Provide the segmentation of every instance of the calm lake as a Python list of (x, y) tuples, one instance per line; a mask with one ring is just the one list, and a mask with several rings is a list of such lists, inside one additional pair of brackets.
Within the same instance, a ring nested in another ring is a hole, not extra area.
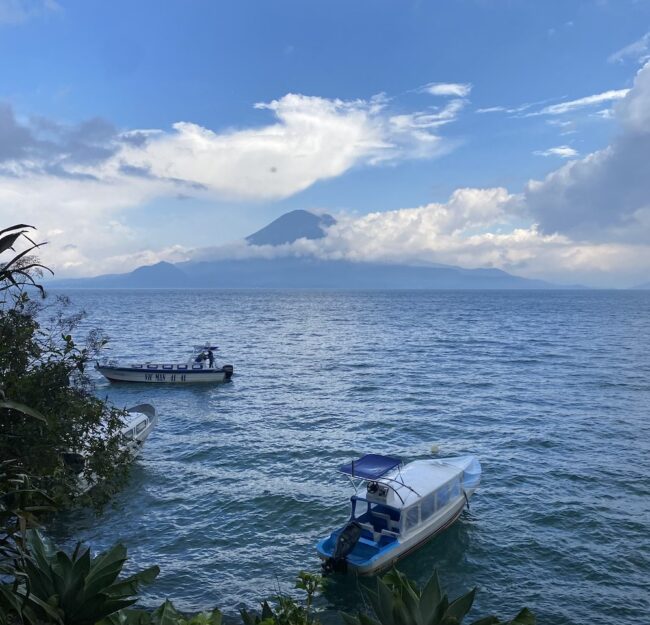
[[(157, 564), (163, 569), (157, 582), (145, 590), (144, 605), (157, 605), (169, 596), (181, 610), (218, 606), (229, 614), (290, 587), (299, 569), (319, 571), (314, 543), (348, 517), (349, 482), (334, 469), (340, 464), (366, 452), (388, 453), (408, 460), (430, 456), (432, 446), (439, 446), (439, 455), (478, 454), (483, 466), (483, 481), (467, 510), (455, 525), (403, 562), (401, 569), (423, 582), (436, 566), (450, 595), (479, 586), (474, 617), (492, 612), (511, 618), (524, 605), (534, 610), (542, 624), (648, 624), (650, 602), (650, 292), (475, 292), (153, 291), (69, 291), (73, 304), (89, 313), (82, 330), (101, 326), (111, 338), (109, 357), (129, 361), (185, 361), (194, 344), (212, 340), (221, 347), (216, 360), (235, 365), (233, 383), (218, 386), (112, 385), (97, 377), (97, 393), (121, 407), (143, 402), (154, 404), (161, 418), (135, 465), (128, 485), (100, 517), (84, 512), (60, 516), (52, 532), (66, 546), (80, 538), (100, 550), (119, 540), (128, 545), (131, 569)], [(358, 583), (351, 578), (335, 580), (319, 602), (333, 614), (360, 605)]]

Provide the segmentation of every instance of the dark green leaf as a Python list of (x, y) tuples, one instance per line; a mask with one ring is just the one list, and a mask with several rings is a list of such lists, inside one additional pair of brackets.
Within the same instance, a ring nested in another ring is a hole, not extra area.
[(164, 604), (163, 604), (152, 613), (152, 623), (155, 625), (178, 625), (178, 621), (181, 617), (180, 613), (175, 609), (172, 603), (167, 599)]

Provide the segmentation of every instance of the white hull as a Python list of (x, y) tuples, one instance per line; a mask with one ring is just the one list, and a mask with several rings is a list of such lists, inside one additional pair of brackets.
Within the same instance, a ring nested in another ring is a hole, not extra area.
[[(128, 461), (133, 461), (140, 453), (146, 440), (158, 422), (158, 417), (154, 408), (148, 404), (139, 404), (128, 409), (128, 413), (132, 418), (132, 423), (134, 423), (133, 418), (148, 416), (148, 422), (145, 428), (139, 431), (127, 429), (122, 434), (123, 440), (122, 449), (128, 453)], [(77, 477), (77, 494), (80, 495), (87, 493), (96, 483), (94, 474), (89, 481), (81, 471)]]
[(363, 566), (357, 566), (352, 563), (348, 563), (349, 570), (360, 575), (372, 575), (390, 567), (430, 540), (453, 524), (459, 517), (466, 503), (465, 498), (462, 497), (435, 516), (429, 524), (422, 526), (419, 530), (408, 536), (398, 539), (395, 547), (386, 553), (380, 553), (370, 564)]
[(227, 372), (222, 369), (210, 369), (206, 368), (194, 371), (190, 369), (180, 370), (175, 368), (167, 370), (162, 369), (133, 369), (125, 367), (100, 366), (95, 368), (111, 382), (163, 383), (173, 383), (177, 384), (190, 383), (217, 383), (226, 381), (229, 377)]
[(480, 482), (481, 469), (478, 460), (472, 456), (414, 461), (403, 466), (399, 460), (391, 457), (369, 454), (338, 468), (340, 472), (362, 481), (366, 485), (361, 494), (355, 482), (355, 495), (351, 496), (352, 509), (349, 522), (317, 543), (317, 550), (325, 573), (350, 571), (360, 575), (371, 575), (388, 568), (454, 523), (461, 514)]

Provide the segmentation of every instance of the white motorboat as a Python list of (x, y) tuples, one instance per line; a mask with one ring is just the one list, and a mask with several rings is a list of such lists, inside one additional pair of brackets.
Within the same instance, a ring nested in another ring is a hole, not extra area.
[(340, 467), (339, 471), (349, 477), (356, 491), (351, 498), (352, 509), (349, 522), (318, 543), (317, 548), (325, 573), (351, 571), (361, 575), (373, 574), (390, 566), (448, 527), (458, 518), (481, 481), (481, 465), (475, 456), (435, 459), (417, 460), (404, 465), (399, 459), (374, 454), (370, 454)]
[(219, 347), (207, 344), (202, 346), (196, 346), (191, 358), (185, 363), (148, 363), (123, 365), (115, 361), (106, 361), (96, 364), (94, 368), (111, 382), (178, 383), (215, 383), (229, 381), (233, 374), (233, 365), (216, 366), (213, 354)]
[[(139, 455), (146, 440), (157, 423), (158, 418), (154, 407), (149, 404), (139, 404), (127, 409), (127, 414), (120, 432), (120, 446), (122, 450), (127, 452), (127, 457), (130, 462)], [(63, 454), (63, 459), (68, 469), (75, 473), (78, 486), (78, 494), (83, 494), (89, 491), (96, 482), (92, 477), (88, 479), (84, 474), (86, 456), (83, 452), (70, 452)]]

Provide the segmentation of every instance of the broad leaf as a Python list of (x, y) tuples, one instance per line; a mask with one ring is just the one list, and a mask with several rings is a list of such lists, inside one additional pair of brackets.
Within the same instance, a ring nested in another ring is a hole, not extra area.
[(9, 400), (3, 399), (0, 402), (0, 408), (11, 409), (46, 423), (48, 422), (46, 417), (36, 410), (29, 407), (21, 403)]
[(152, 623), (155, 625), (178, 625), (178, 621), (182, 616), (168, 599), (163, 604), (152, 613)]
[(469, 592), (453, 601), (446, 610), (445, 614), (445, 618), (454, 618), (460, 623), (470, 610), (472, 606), (476, 591), (476, 587)]
[(420, 610), (423, 621), (423, 625), (432, 625), (436, 607), (438, 606), (442, 597), (441, 592), (438, 574), (434, 571), (421, 593), (420, 604)]
[(117, 597), (132, 596), (136, 594), (141, 585), (152, 583), (160, 573), (160, 568), (155, 565), (140, 572), (134, 574), (124, 579), (117, 581), (105, 590), (111, 597)]
[(523, 608), (517, 615), (508, 625), (536, 625), (536, 618), (532, 612), (527, 608)]
[(395, 603), (393, 594), (388, 586), (379, 578), (377, 578), (377, 594), (367, 593), (376, 616), (382, 625), (395, 625), (393, 609)]
[(93, 559), (88, 576), (85, 581), (85, 590), (87, 595), (92, 595), (108, 589), (115, 581), (119, 575), (126, 560), (126, 548), (120, 544), (116, 544), (112, 548)]

